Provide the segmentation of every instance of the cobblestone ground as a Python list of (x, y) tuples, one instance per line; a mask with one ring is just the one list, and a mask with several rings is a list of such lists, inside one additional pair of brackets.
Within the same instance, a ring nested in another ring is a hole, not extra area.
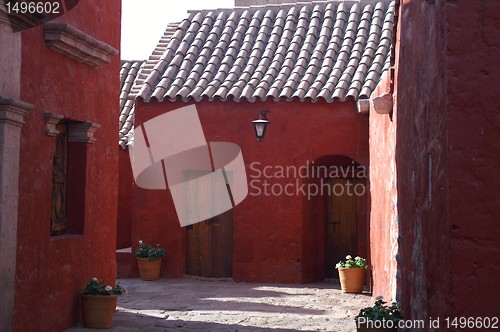
[[(112, 331), (213, 331), (222, 332), (245, 331), (355, 331), (354, 317), (361, 308), (372, 305), (372, 298), (367, 294), (347, 294), (342, 292), (338, 283), (328, 282), (294, 285), (238, 283), (227, 281), (218, 281), (187, 279), (163, 279), (155, 281), (142, 281), (138, 279), (123, 279), (118, 281), (128, 289), (128, 293), (119, 297), (117, 311), (114, 316)], [(81, 327), (75, 327), (66, 331), (71, 332), (90, 331)]]

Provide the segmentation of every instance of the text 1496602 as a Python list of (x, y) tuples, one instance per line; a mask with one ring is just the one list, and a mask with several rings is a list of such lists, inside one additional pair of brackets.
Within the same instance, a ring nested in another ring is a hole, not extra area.
[(60, 8), (61, 4), (57, 1), (49, 2), (35, 2), (13, 1), (6, 1), (5, 4), (7, 13), (12, 14), (60, 14)]

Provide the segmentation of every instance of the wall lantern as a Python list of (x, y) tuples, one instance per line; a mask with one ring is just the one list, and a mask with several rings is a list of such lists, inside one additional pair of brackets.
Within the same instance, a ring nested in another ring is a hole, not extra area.
[(270, 111), (264, 110), (260, 110), (260, 114), (258, 119), (252, 121), (255, 131), (256, 137), (258, 141), (262, 141), (264, 138), (267, 127), (270, 122), (267, 119), (266, 114)]

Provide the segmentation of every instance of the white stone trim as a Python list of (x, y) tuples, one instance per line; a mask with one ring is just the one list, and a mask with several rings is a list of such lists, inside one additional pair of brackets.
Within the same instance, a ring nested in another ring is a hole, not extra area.
[(10, 331), (12, 328), (12, 320), (14, 307), (17, 235), (18, 215), (19, 193), (19, 171), (20, 149), (21, 128), (24, 123), (24, 116), (32, 109), (33, 105), (11, 98), (0, 96), (0, 210), (0, 295), (0, 328), (1, 331)]
[(49, 112), (44, 112), (44, 116), (47, 122), (45, 131), (46, 135), (51, 136), (55, 136), (59, 134), (59, 132), (56, 127), (60, 120), (62, 120), (65, 116)]
[(66, 23), (50, 22), (44, 24), (45, 38), (47, 46), (55, 51), (63, 54), (77, 61), (85, 64), (94, 67), (110, 62), (112, 57), (117, 55), (119, 51), (108, 44), (97, 39), (85, 33)]
[(0, 95), (0, 123), (5, 123), (21, 127), (24, 123), (24, 116), (32, 109), (33, 105), (13, 98), (4, 97)]

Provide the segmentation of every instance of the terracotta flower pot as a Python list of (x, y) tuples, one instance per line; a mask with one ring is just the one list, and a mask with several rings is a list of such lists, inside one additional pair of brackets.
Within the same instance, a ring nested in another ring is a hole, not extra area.
[(83, 325), (84, 327), (101, 329), (112, 328), (112, 323), (113, 315), (116, 309), (117, 299), (117, 295), (98, 295), (82, 294), (82, 311)]
[(338, 269), (342, 291), (349, 293), (361, 293), (363, 289), (365, 279), (366, 269), (360, 268), (343, 268), (339, 267)]
[(141, 279), (146, 281), (150, 281), (159, 279), (160, 275), (161, 266), (162, 262), (162, 258), (155, 260), (149, 260), (146, 258), (141, 258), (137, 257), (137, 260)]

